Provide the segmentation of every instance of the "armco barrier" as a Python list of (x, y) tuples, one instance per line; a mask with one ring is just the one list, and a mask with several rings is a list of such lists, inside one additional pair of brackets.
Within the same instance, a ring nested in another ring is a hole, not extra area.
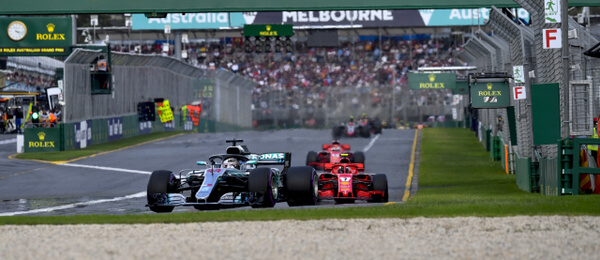
[(492, 136), (491, 139), (490, 144), (491, 142), (490, 154), (491, 158), (495, 161), (499, 161), (501, 158), (501, 151), (502, 153), (504, 149), (501, 149), (501, 138), (498, 136)]
[(561, 188), (560, 172), (559, 174), (558, 165), (559, 165), (558, 158), (541, 158), (540, 161), (540, 194), (550, 196), (560, 196), (562, 192), (560, 186)]
[(531, 163), (530, 158), (521, 157), (517, 154), (515, 157), (515, 171), (517, 186), (522, 190), (529, 192), (535, 192), (539, 191), (539, 175), (537, 171), (538, 163)]

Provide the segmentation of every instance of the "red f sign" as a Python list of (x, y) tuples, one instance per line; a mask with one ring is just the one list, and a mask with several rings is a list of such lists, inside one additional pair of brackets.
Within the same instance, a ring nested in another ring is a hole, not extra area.
[(514, 100), (517, 100), (526, 99), (526, 90), (524, 86), (517, 86), (513, 88), (513, 92)]
[(557, 29), (543, 29), (543, 49), (560, 48), (562, 48), (562, 44), (561, 29), (555, 28)]

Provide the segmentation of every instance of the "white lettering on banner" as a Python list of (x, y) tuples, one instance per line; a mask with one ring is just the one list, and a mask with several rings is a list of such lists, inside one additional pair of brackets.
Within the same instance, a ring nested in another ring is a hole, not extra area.
[(482, 8), (480, 9), (452, 9), (449, 18), (451, 20), (456, 19), (461, 20), (478, 19), (489, 20), (489, 15), (490, 9)]
[(359, 12), (359, 21), (367, 21), (369, 18), (369, 11), (367, 10), (362, 10), (360, 11)]
[(328, 22), (330, 19), (329, 12), (325, 12), (321, 11), (319, 13), (319, 17), (320, 21), (324, 22)]
[(228, 23), (228, 13), (188, 13), (184, 15), (182, 14), (175, 13), (173, 14), (168, 14), (166, 18), (150, 18), (148, 22), (150, 24), (154, 23), (163, 24), (167, 24), (194, 23), (194, 21), (197, 23), (212, 23), (216, 22), (223, 23)]
[[(340, 11), (333, 11), (331, 15), (332, 20), (336, 22), (340, 22), (344, 20), (344, 12)], [(336, 13), (338, 14), (336, 17)]]
[(317, 22), (319, 21), (318, 17), (316, 17), (314, 16), (314, 12), (309, 12), (309, 19), (307, 19), (311, 22)]
[(394, 19), (393, 14), (391, 10), (381, 10), (341, 11), (317, 11), (312, 11), (306, 12), (302, 11), (290, 12), (282, 12), (282, 23), (291, 22), (327, 22), (332, 21), (339, 22), (346, 21), (350, 22), (357, 21), (393, 21)]
[(297, 14), (298, 20), (300, 22), (306, 22), (308, 21), (306, 12), (298, 12), (298, 16)]

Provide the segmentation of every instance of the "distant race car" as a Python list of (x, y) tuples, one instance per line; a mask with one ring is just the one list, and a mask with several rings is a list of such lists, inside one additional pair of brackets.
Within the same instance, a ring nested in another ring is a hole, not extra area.
[(339, 163), (329, 165), (325, 168), (325, 172), (319, 174), (318, 183), (318, 192), (320, 200), (334, 199), (336, 203), (353, 203), (357, 200), (364, 200), (368, 202), (388, 202), (389, 198), (387, 178), (385, 174), (378, 174), (364, 173), (364, 169), (361, 164), (353, 163), (347, 158), (343, 158)]
[(363, 165), (365, 161), (365, 156), (363, 152), (360, 151), (352, 153), (350, 150), (351, 148), (349, 144), (340, 144), (338, 140), (334, 140), (331, 144), (322, 144), (322, 152), (309, 151), (307, 155), (306, 164), (307, 166), (311, 166), (317, 169), (322, 169), (326, 168), (332, 164), (339, 163), (342, 158), (344, 157), (348, 158), (351, 162)]
[[(210, 156), (208, 161), (198, 161), (197, 165), (207, 166), (205, 169), (190, 169), (182, 170), (177, 174), (167, 170), (156, 170), (150, 176), (147, 188), (147, 205), (153, 212), (171, 212), (177, 206), (192, 206), (197, 209), (216, 209), (226, 207), (250, 206), (255, 207), (273, 207), (277, 202), (286, 201), (289, 206), (314, 205), (317, 201), (317, 174), (314, 168), (306, 166), (290, 167), (291, 159), (291, 153), (272, 153), (256, 154), (250, 153), (245, 145), (235, 145), (244, 140), (225, 140), (234, 145), (227, 148), (226, 153)], [(283, 165), (283, 169), (263, 167), (261, 165)]]
[(370, 137), (371, 131), (371, 127), (367, 124), (362, 124), (354, 122), (347, 122), (333, 127), (332, 132), (332, 137), (335, 139), (339, 139), (342, 137), (362, 137), (366, 138)]

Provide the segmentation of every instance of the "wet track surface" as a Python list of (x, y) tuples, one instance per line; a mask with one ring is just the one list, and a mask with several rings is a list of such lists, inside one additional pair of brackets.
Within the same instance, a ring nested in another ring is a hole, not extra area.
[[(8, 157), (16, 153), (15, 135), (0, 135), (0, 216), (19, 215), (145, 214), (152, 213), (146, 206), (146, 187), (150, 173), (155, 170), (170, 170), (176, 173), (184, 169), (201, 169), (195, 162), (199, 160), (206, 160), (210, 155), (224, 153), (226, 146), (225, 140), (235, 138), (243, 140), (252, 153), (281, 152), (292, 152), (292, 166), (300, 166), (305, 164), (307, 153), (312, 150), (319, 151), (322, 144), (331, 143), (330, 130), (293, 129), (289, 130), (256, 132), (252, 131), (224, 133), (184, 134), (175, 137), (73, 161), (64, 165), (22, 160), (9, 159)], [(365, 138), (344, 138), (339, 141), (352, 145), (352, 151), (366, 151), (365, 173), (383, 173), (387, 174), (390, 196), (390, 201), (401, 202), (405, 192), (413, 143), (415, 136), (415, 130), (389, 130), (385, 129), (382, 135)], [(320, 207), (345, 206), (335, 204), (330, 201), (321, 201)], [(198, 211), (191, 207), (177, 207), (174, 212)], [(275, 208), (283, 209), (289, 207), (283, 202), (277, 204)], [(358, 201), (357, 205), (365, 206), (372, 205)], [(411, 191), (416, 193), (416, 184), (412, 185)], [(417, 176), (415, 164), (414, 183)], [(243, 207), (237, 209), (250, 209), (250, 207)]]

